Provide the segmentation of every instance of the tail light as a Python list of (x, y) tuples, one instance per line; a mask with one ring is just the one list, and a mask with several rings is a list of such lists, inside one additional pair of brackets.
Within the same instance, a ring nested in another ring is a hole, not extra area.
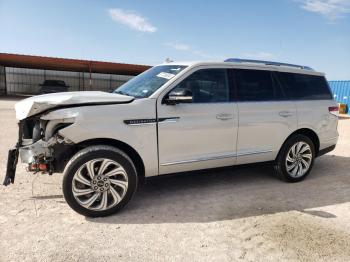
[(332, 106), (328, 108), (330, 114), (332, 114), (336, 116), (339, 116), (339, 106)]

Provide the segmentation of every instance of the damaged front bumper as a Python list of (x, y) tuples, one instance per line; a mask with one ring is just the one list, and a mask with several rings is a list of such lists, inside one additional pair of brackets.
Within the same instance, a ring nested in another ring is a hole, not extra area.
[(14, 149), (9, 150), (8, 156), (7, 169), (3, 185), (7, 186), (12, 183), (14, 183), (17, 163), (18, 163), (18, 158), (20, 158), (22, 163), (28, 164), (28, 171), (33, 172), (42, 172), (52, 174), (52, 165), (54, 150), (53, 151), (54, 146), (61, 144), (62, 145), (66, 145), (73, 143), (57, 134), (51, 138), (47, 141), (44, 141), (41, 139), (34, 143), (28, 144), (24, 141), (22, 139), (19, 141)]
[(9, 150), (8, 157), (7, 165), (7, 169), (4, 181), (3, 180), (3, 185), (7, 186), (12, 183), (14, 183), (17, 163), (18, 163), (18, 158), (20, 157), (22, 163), (28, 164), (28, 171), (36, 172), (41, 171), (45, 172), (49, 171), (48, 167), (51, 159), (52, 159), (52, 150), (50, 147), (52, 141), (47, 142), (40, 140), (32, 144), (25, 146), (20, 146), (16, 145), (16, 148)]
[(18, 161), (19, 152), (19, 148), (22, 146), (23, 126), (23, 122), (20, 121), (18, 125), (19, 129), (18, 136), (19, 139), (14, 149), (10, 149), (8, 153), (7, 168), (5, 177), (3, 183), (4, 186), (7, 186), (12, 183), (13, 185), (15, 178), (16, 168)]
[(46, 142), (42, 140), (40, 140), (32, 144), (25, 146), (19, 148), (19, 155), (22, 163), (30, 164), (41, 158), (48, 158), (52, 157), (52, 150), (50, 147), (51, 144), (53, 144), (52, 141)]
[(7, 169), (4, 181), (3, 180), (3, 185), (7, 187), (10, 183), (14, 183), (15, 176), (18, 159), (19, 152), (18, 148), (13, 149), (9, 150), (7, 164)]
[[(62, 172), (70, 152), (74, 150), (74, 143), (70, 140), (59, 134), (59, 130), (66, 128), (74, 123), (78, 113), (74, 111), (57, 110), (57, 111), (48, 112), (42, 115), (35, 115), (25, 118), (16, 117), (21, 120), (18, 123), (19, 130), (18, 137), (18, 141), (14, 149), (9, 150), (6, 174), (3, 183), (6, 186), (12, 183), (14, 183), (17, 163), (20, 157), (21, 162), (28, 165), (27, 171), (32, 172), (38, 172), (49, 173), (50, 175), (55, 172)], [(20, 111), (16, 106), (16, 113)]]

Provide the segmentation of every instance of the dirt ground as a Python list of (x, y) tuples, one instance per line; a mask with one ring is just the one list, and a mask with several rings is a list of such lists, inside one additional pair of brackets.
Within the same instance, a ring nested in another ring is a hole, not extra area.
[[(336, 150), (317, 159), (313, 171), (304, 182), (293, 184), (283, 183), (272, 176), (270, 167), (265, 165), (260, 166), (238, 167), (222, 171), (208, 171), (201, 173), (155, 179), (140, 188), (135, 197), (123, 212), (107, 218), (90, 219), (79, 215), (70, 209), (63, 199), (61, 188), (62, 175), (58, 174), (51, 176), (26, 174), (23, 164), (19, 164), (15, 184), (8, 187), (0, 186), (0, 261), (181, 261), (278, 261), (282, 260), (299, 261), (350, 261), (350, 119), (339, 120), (340, 139)], [(5, 170), (8, 149), (16, 142), (17, 130), (13, 107), (14, 99), (2, 99), (0, 101), (0, 177), (2, 181)]]

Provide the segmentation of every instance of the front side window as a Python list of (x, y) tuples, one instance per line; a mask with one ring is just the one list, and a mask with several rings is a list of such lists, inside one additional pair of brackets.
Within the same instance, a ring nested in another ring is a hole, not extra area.
[(183, 70), (187, 66), (171, 65), (164, 65), (160, 66), (156, 66), (152, 68), (133, 78), (115, 90), (114, 93), (117, 93), (132, 96), (136, 98), (143, 98), (148, 97), (151, 95), (172, 78)]
[(284, 88), (287, 94), (291, 99), (300, 100), (313, 100), (332, 99), (332, 95), (330, 91), (325, 77), (321, 76), (309, 75), (303, 74), (289, 73), (279, 72), (278, 77)]
[(202, 69), (195, 72), (189, 76), (176, 86), (172, 91), (176, 92), (178, 90), (185, 90), (187, 93), (192, 94), (192, 103), (209, 103), (228, 102), (230, 99), (229, 88), (226, 69)]
[(236, 81), (238, 101), (270, 101), (281, 100), (284, 98), (280, 88), (275, 82), (270, 71), (258, 70), (239, 69), (235, 69), (234, 74)]

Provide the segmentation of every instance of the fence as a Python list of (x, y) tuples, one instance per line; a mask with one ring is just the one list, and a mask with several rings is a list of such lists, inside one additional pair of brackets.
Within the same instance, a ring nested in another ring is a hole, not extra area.
[(90, 73), (82, 72), (59, 71), (53, 70), (32, 69), (8, 67), (0, 67), (0, 89), (5, 89), (6, 84), (6, 93), (9, 95), (15, 95), (22, 94), (33, 95), (38, 94), (41, 85), (46, 80), (63, 80), (69, 87), (69, 91), (97, 90), (102, 91), (110, 91), (118, 87), (132, 78), (132, 76), (126, 75), (103, 74), (99, 73), (91, 73), (91, 83), (90, 80)]

